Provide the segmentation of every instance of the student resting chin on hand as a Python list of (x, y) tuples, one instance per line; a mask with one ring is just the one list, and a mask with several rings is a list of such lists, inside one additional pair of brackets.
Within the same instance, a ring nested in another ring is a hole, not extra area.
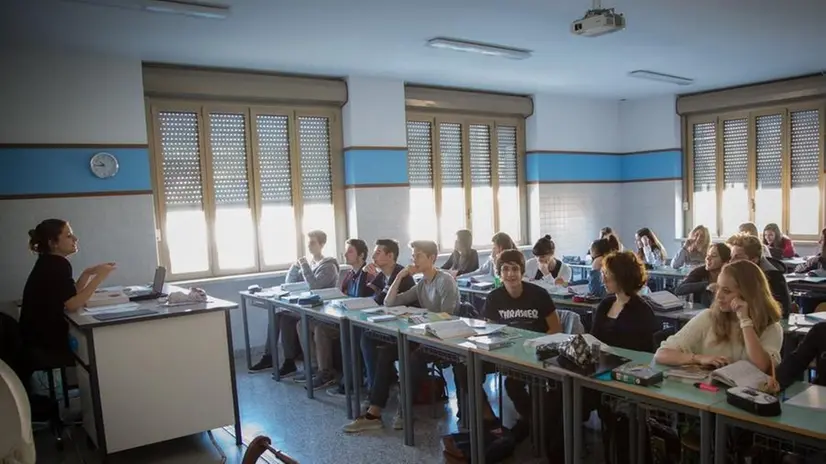
[[(73, 364), (68, 338), (68, 324), (64, 317), (64, 311), (74, 312), (83, 307), (92, 296), (98, 287), (116, 267), (114, 263), (102, 263), (84, 270), (76, 282), (73, 277), (72, 266), (67, 258), (78, 251), (78, 240), (68, 223), (60, 219), (48, 219), (41, 222), (36, 228), (29, 231), (29, 248), (38, 255), (24, 287), (20, 319), (20, 329), (28, 366)], [(25, 384), (31, 372), (27, 370)]]

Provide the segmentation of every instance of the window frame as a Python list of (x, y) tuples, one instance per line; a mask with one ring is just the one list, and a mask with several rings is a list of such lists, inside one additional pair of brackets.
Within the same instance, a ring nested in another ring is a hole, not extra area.
[[(303, 229), (303, 205), (300, 170), (301, 150), (298, 125), (299, 117), (323, 117), (328, 119), (331, 177), (332, 204), (335, 217), (335, 237), (340, 239), (346, 236), (346, 213), (343, 180), (343, 145), (340, 108), (324, 106), (268, 104), (154, 97), (147, 97), (145, 101), (150, 152), (150, 170), (152, 182), (158, 262), (172, 272), (169, 248), (166, 232), (166, 205), (164, 187), (163, 164), (158, 117), (160, 112), (191, 112), (198, 115), (199, 150), (202, 185), (202, 206), (206, 220), (209, 267), (206, 271), (183, 273), (169, 273), (170, 279), (185, 280), (222, 277), (285, 270), (294, 263), (264, 264), (264, 238), (261, 229), (261, 218), (263, 206), (261, 191), (261, 176), (258, 152), (258, 130), (256, 122), (257, 115), (272, 115), (287, 116), (288, 122), (292, 201), (296, 238), (296, 256), (302, 256), (306, 247), (306, 239)], [(249, 192), (248, 194), (254, 229), (254, 266), (242, 269), (221, 270), (218, 264), (218, 252), (215, 234), (215, 221), (216, 205), (214, 200), (212, 166), (212, 149), (209, 142), (209, 115), (213, 113), (243, 114), (246, 122), (246, 148)]]
[[(442, 227), (442, 183), (441, 154), (439, 140), (439, 128), (442, 123), (460, 124), (462, 132), (462, 162), (465, 205), (465, 228), (472, 231), (472, 186), (470, 166), (470, 135), (469, 126), (474, 125), (485, 125), (489, 128), (490, 146), (491, 184), (493, 199), (493, 225), (494, 233), (500, 230), (499, 189), (499, 165), (498, 126), (515, 127), (516, 131), (517, 185), (518, 190), (520, 235), (517, 245), (527, 244), (527, 191), (525, 177), (525, 117), (487, 114), (467, 114), (451, 112), (427, 112), (407, 110), (405, 121), (405, 128), (409, 120), (430, 123), (431, 139), (431, 163), (436, 215), (436, 228), (437, 242), (441, 253), (453, 252), (453, 243), (441, 243)], [(487, 244), (476, 249), (489, 250), (492, 246)]]
[[(716, 144), (715, 148), (716, 164), (716, 225), (705, 224), (711, 230), (713, 238), (720, 239), (723, 225), (724, 158), (723, 153), (724, 136), (723, 131), (723, 122), (728, 120), (748, 118), (748, 165), (747, 188), (749, 203), (749, 220), (754, 222), (756, 209), (757, 171), (756, 122), (758, 117), (778, 114), (782, 115), (781, 132), (781, 180), (782, 210), (777, 222), (782, 232), (793, 240), (805, 242), (816, 242), (819, 238), (819, 231), (814, 234), (790, 234), (791, 160), (791, 114), (800, 111), (817, 110), (819, 117), (819, 169), (818, 222), (822, 228), (826, 217), (826, 173), (826, 163), (824, 149), (826, 142), (826, 99), (819, 98), (810, 100), (770, 106), (761, 106), (718, 112), (692, 113), (682, 117), (682, 128), (684, 136), (685, 172), (683, 187), (684, 199), (684, 236), (688, 235), (694, 225), (694, 125), (711, 122), (715, 123)], [(758, 223), (758, 228), (766, 225)]]

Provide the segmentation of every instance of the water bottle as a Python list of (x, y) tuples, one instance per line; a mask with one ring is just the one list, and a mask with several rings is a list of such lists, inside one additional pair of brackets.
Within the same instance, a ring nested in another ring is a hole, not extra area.
[(686, 296), (685, 304), (684, 305), (684, 309), (693, 309), (694, 301), (694, 295), (695, 294), (691, 293)]
[(494, 275), (494, 288), (498, 288), (502, 286), (502, 283), (500, 278), (498, 275)]

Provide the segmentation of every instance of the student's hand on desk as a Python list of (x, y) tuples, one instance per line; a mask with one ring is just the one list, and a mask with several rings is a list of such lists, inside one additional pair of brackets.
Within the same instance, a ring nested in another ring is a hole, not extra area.
[(710, 366), (716, 368), (723, 367), (730, 364), (730, 360), (724, 356), (704, 355), (696, 355), (694, 358), (697, 363), (703, 366)]

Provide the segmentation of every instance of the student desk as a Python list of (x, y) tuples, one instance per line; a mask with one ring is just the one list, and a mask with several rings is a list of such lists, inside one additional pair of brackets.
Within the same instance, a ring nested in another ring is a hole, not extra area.
[[(719, 401), (720, 395), (700, 390), (687, 383), (665, 379), (658, 387), (643, 387), (612, 380), (600, 380), (596, 378), (580, 376), (574, 373), (569, 373), (573, 379), (573, 392), (572, 413), (574, 462), (579, 462), (582, 445), (582, 397), (585, 389), (590, 389), (627, 399), (635, 405), (646, 404), (659, 408), (699, 416), (701, 425), (701, 463), (710, 463), (711, 459), (712, 429), (714, 421), (713, 416), (709, 411), (711, 406)], [(632, 462), (641, 462), (641, 451), (646, 445), (641, 441), (645, 436), (644, 429), (646, 425), (634, 410), (630, 421), (638, 426), (630, 428)], [(612, 348), (613, 353), (631, 359), (633, 363), (644, 364), (652, 364), (653, 354), (616, 348)]]
[[(726, 460), (726, 449), (727, 431), (729, 426), (735, 426), (778, 438), (782, 440), (787, 440), (822, 450), (826, 449), (826, 417), (823, 412), (808, 408), (782, 404), (782, 414), (776, 417), (763, 417), (752, 414), (729, 405), (723, 393), (721, 400), (711, 406), (711, 410), (716, 416), (715, 449), (714, 464), (724, 464)], [(797, 381), (784, 392), (783, 401), (792, 397), (807, 388), (809, 384)]]
[(84, 429), (92, 442), (106, 454), (181, 437), (234, 424), (237, 445), (242, 440), (229, 310), (238, 307), (235, 303), (210, 297), (209, 302), (177, 306), (162, 306), (155, 300), (140, 302), (140, 309), (153, 309), (155, 314), (99, 322), (86, 310), (66, 314), (70, 327), (70, 333), (78, 342), (76, 353)]
[[(481, 462), (484, 456), (482, 409), (483, 395), (478, 393), (479, 386), (484, 380), (485, 373), (483, 363), (493, 364), (506, 376), (514, 374), (518, 377), (528, 377), (533, 401), (532, 434), (534, 445), (539, 445), (535, 450), (542, 454), (545, 434), (544, 395), (539, 394), (532, 381), (536, 379), (557, 381), (562, 387), (562, 405), (572, 405), (572, 378), (567, 371), (554, 367), (545, 367), (542, 362), (536, 359), (535, 351), (524, 347), (524, 341), (544, 336), (545, 334), (509, 327), (504, 330), (519, 337), (513, 340), (513, 344), (496, 350), (471, 349), (474, 366), (473, 370), (474, 378), (469, 388), (476, 392), (474, 408), (477, 412), (473, 429), (478, 432), (477, 441), (482, 447), (478, 450)], [(572, 428), (573, 420), (570, 407), (563, 406), (562, 413), (563, 432), (565, 447), (565, 463), (570, 464), (574, 462)]]

